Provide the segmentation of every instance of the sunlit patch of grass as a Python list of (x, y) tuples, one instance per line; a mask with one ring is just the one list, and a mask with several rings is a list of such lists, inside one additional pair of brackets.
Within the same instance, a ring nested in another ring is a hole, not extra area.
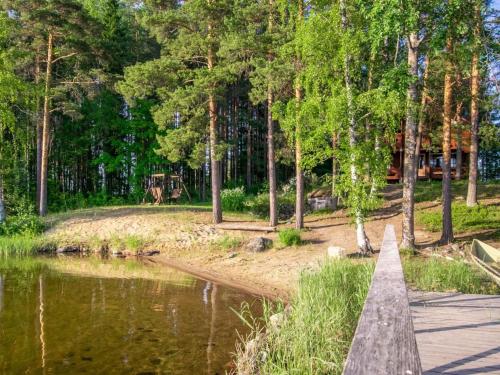
[[(271, 329), (270, 317), (277, 310), (266, 308), (263, 320), (268, 333), (260, 348), (266, 353), (264, 359), (257, 363), (259, 373), (268, 374), (341, 374), (343, 367), (369, 288), (374, 267), (374, 262), (357, 262), (345, 259), (326, 262), (317, 273), (305, 273), (301, 276), (298, 293), (292, 302), (289, 314), (279, 329)], [(236, 361), (238, 366), (245, 367), (239, 360), (243, 358), (241, 349)], [(264, 328), (255, 326), (253, 338)]]
[(243, 245), (243, 239), (239, 237), (235, 237), (227, 235), (224, 236), (220, 238), (219, 238), (211, 243), (212, 250), (213, 249), (217, 249), (229, 251), (229, 250), (233, 250), (237, 249)]
[(403, 266), (406, 282), (412, 287), (424, 291), (453, 292), (459, 292), (473, 294), (500, 294), (500, 288), (485, 275), (480, 271), (473, 268), (468, 264), (461, 260), (455, 260), (453, 261), (435, 258), (425, 258), (417, 256), (403, 256)]
[(110, 250), (115, 251), (129, 251), (134, 253), (138, 253), (144, 248), (146, 244), (146, 240), (140, 236), (134, 235), (129, 235), (123, 236), (113, 235), (109, 240), (108, 245)]
[(10, 256), (31, 255), (41, 251), (48, 251), (55, 250), (56, 245), (43, 236), (34, 236), (27, 234), (21, 234), (23, 235), (7, 236), (0, 236), (0, 256)]
[[(435, 201), (441, 199), (442, 191), (442, 181), (434, 181), (417, 181), (415, 192), (415, 202)], [(500, 188), (500, 182), (496, 181), (478, 181), (478, 198), (489, 198), (497, 196)], [(452, 195), (455, 197), (460, 197), (465, 198), (467, 194), (467, 189), (468, 183), (466, 179), (452, 182)]]
[[(460, 233), (468, 231), (478, 230), (493, 229), (500, 230), (500, 207), (495, 205), (478, 205), (474, 207), (467, 207), (465, 203), (452, 203), (452, 220), (455, 233)], [(441, 210), (421, 210), (416, 213), (416, 221), (430, 231), (437, 232), (442, 229), (442, 214)]]

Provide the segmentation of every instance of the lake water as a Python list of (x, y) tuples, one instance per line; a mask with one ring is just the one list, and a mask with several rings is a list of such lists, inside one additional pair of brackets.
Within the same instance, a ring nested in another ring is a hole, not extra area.
[(167, 268), (153, 268), (129, 261), (64, 258), (60, 259), (30, 259), (20, 260), (0, 260), (0, 374), (222, 374), (226, 372), (238, 339), (237, 330), (244, 335), (248, 330), (232, 309), (239, 311), (242, 303), (249, 303), (257, 315), (260, 304), (253, 296)]

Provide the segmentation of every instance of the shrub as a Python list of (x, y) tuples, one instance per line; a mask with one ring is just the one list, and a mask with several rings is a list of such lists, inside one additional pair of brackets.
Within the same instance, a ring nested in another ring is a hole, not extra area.
[(296, 229), (288, 228), (280, 231), (278, 235), (280, 242), (285, 246), (296, 246), (300, 245), (301, 241), (301, 235), (300, 230)]
[(43, 232), (44, 228), (44, 224), (40, 217), (35, 214), (33, 206), (27, 203), (19, 205), (15, 208), (11, 215), (8, 216), (6, 221), (0, 225), (0, 235), (10, 236), (19, 235), (35, 236)]
[[(247, 205), (249, 209), (252, 214), (261, 218), (269, 218), (269, 193), (265, 193), (261, 193), (249, 200), (248, 199)], [(281, 220), (286, 220), (294, 216), (295, 208), (295, 195), (292, 191), (288, 193), (283, 193), (278, 196), (278, 218)]]
[(244, 188), (242, 187), (239, 187), (231, 189), (224, 189), (221, 193), (222, 209), (226, 211), (240, 212), (246, 210), (246, 205), (245, 203), (247, 199)]

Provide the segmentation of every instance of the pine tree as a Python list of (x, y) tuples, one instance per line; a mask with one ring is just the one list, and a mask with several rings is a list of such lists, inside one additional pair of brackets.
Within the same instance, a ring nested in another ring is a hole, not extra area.
[(229, 78), (220, 64), (217, 55), (225, 29), (225, 20), (231, 9), (230, 2), (210, 0), (196, 0), (183, 3), (167, 5), (159, 4), (151, 4), (145, 12), (143, 23), (156, 38), (161, 47), (161, 55), (158, 59), (135, 65), (125, 71), (125, 81), (118, 85), (119, 90), (132, 102), (134, 98), (155, 97), (160, 103), (154, 114), (154, 119), (159, 128), (166, 130), (166, 136), (160, 137), (160, 152), (174, 162), (184, 159), (189, 161), (190, 166), (199, 168), (204, 161), (205, 139), (209, 139), (210, 151), (213, 222), (219, 224), (222, 220), (221, 199), (220, 195), (222, 179), (220, 163), (225, 145), (220, 144), (218, 103)]

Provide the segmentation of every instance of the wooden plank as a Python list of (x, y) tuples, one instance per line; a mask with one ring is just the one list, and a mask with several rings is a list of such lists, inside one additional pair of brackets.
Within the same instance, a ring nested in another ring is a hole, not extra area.
[(363, 374), (378, 375), (388, 375), (395, 374), (410, 375), (421, 374), (422, 372), (413, 326), (405, 283), (393, 225), (386, 225), (385, 232), (381, 250), (372, 281), (347, 359), (344, 370), (344, 375), (359, 375)]
[(500, 374), (500, 296), (472, 295), (453, 293), (421, 292), (411, 291), (409, 294), (418, 347), (421, 359), (424, 374), (468, 374), (483, 373)]

